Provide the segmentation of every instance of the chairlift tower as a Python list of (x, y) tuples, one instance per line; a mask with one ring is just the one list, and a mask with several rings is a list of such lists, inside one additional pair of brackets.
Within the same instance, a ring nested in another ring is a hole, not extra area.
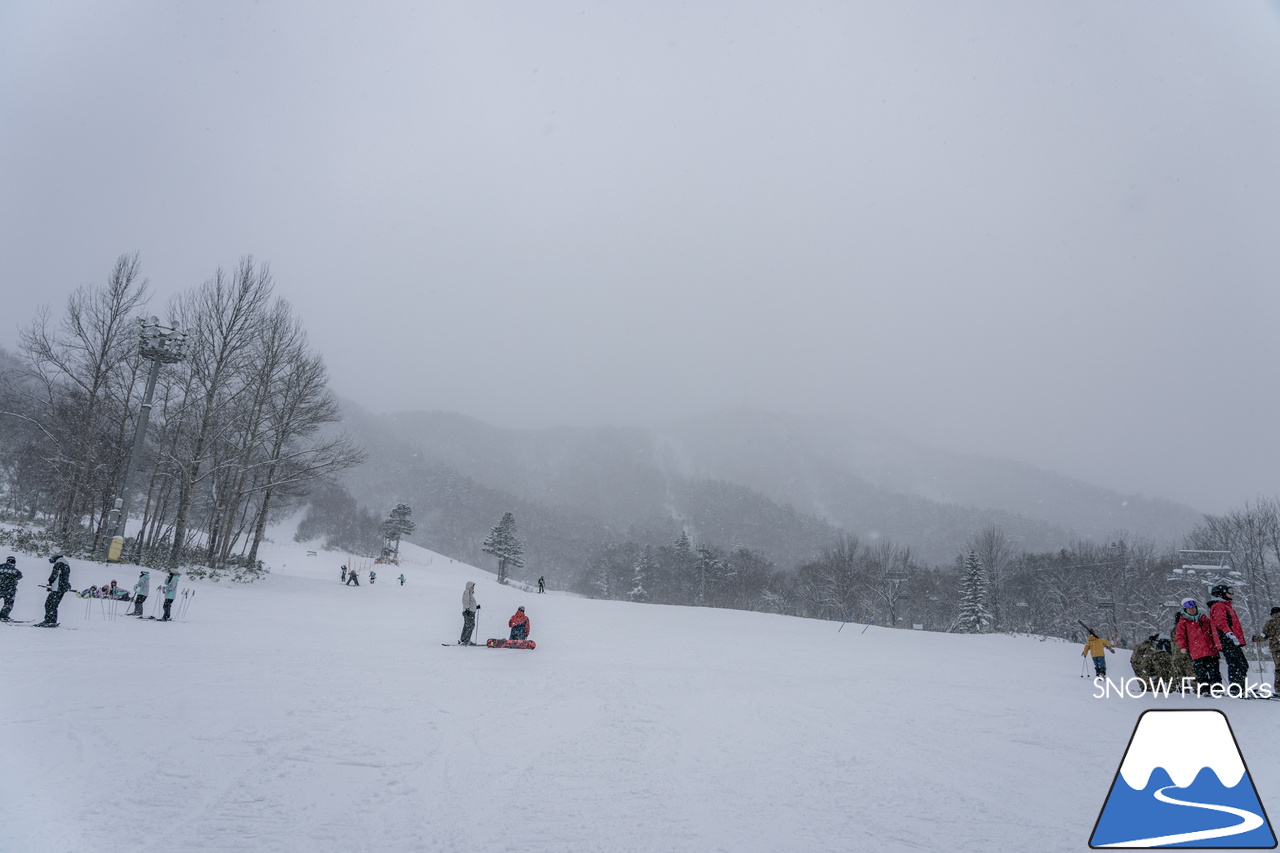
[(885, 579), (890, 586), (888, 600), (890, 611), (890, 627), (895, 627), (899, 617), (897, 611), (898, 602), (908, 600), (910, 596), (900, 591), (902, 586), (908, 579), (907, 574), (897, 569), (891, 569), (885, 572)]
[(1210, 589), (1219, 584), (1224, 584), (1235, 587), (1242, 586), (1246, 583), (1242, 574), (1233, 568), (1231, 550), (1184, 549), (1177, 552), (1185, 561), (1181, 567), (1173, 569), (1166, 579), (1170, 584), (1175, 600), (1166, 604), (1177, 609), (1183, 597), (1191, 597), (1198, 601), (1205, 597)]
[(1116, 615), (1116, 602), (1110, 599), (1098, 600), (1096, 605), (1099, 611), (1109, 615), (1109, 619), (1112, 628), (1111, 639), (1118, 640), (1118, 627)]

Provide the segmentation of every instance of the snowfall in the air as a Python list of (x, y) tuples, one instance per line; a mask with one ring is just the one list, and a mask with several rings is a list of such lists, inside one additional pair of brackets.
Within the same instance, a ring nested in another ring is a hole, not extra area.
[[(272, 574), (251, 586), (181, 579), (189, 610), (175, 623), (109, 617), (102, 602), (67, 597), (61, 608), (62, 630), (2, 625), (0, 850), (13, 853), (172, 853), (176, 851), (424, 851), (556, 853), (571, 851), (805, 851), (1084, 851), (1141, 712), (1152, 707), (1225, 709), (1263, 805), (1280, 812), (1280, 702), (1215, 699), (1096, 698), (1076, 644), (1022, 637), (944, 635), (731, 611), (589, 600), (555, 591), (540, 595), (498, 585), (492, 574), (406, 544), (402, 567), (379, 566), (377, 583), (350, 587), (338, 580), (344, 555), (278, 543), (263, 551)], [(536, 651), (457, 647), (462, 591), (467, 580), (477, 581), (480, 639), (504, 636), (517, 605), (527, 606)], [(48, 561), (20, 553), (17, 619), (40, 619)], [(112, 580), (131, 588), (138, 570), (72, 560), (72, 583), (78, 589)], [(1123, 652), (1107, 658), (1113, 674), (1131, 675)]]

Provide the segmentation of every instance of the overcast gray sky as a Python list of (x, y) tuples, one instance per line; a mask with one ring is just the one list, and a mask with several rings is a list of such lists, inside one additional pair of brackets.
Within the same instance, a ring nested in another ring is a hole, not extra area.
[(193, 287), (247, 253), (267, 262), (329, 363), (335, 390), (376, 411), (446, 408), (507, 426), (641, 424), (742, 403), (775, 410), (862, 412), (938, 446), (1016, 458), (1118, 489), (1170, 497), (1213, 512), (1280, 490), (1276, 327), (1280, 312), (1280, 6), (1260, 0), (995, 2), (578, 3), (52, 2), (0, 4), (0, 344), (10, 348), (40, 302), (59, 310), (74, 286), (104, 280), (118, 254), (135, 250), (160, 296)]

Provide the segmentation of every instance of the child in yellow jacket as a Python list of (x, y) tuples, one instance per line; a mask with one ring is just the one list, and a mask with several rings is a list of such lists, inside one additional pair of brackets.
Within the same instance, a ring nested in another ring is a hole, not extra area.
[(1106, 677), (1106, 671), (1105, 650), (1114, 654), (1115, 650), (1110, 642), (1091, 633), (1085, 643), (1082, 655), (1092, 657), (1096, 676)]

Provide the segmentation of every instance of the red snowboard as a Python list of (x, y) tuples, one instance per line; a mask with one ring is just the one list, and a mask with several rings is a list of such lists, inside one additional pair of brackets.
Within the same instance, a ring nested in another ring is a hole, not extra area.
[(535, 649), (536, 645), (535, 641), (529, 640), (513, 640), (505, 639), (491, 638), (486, 641), (486, 646), (490, 648)]

